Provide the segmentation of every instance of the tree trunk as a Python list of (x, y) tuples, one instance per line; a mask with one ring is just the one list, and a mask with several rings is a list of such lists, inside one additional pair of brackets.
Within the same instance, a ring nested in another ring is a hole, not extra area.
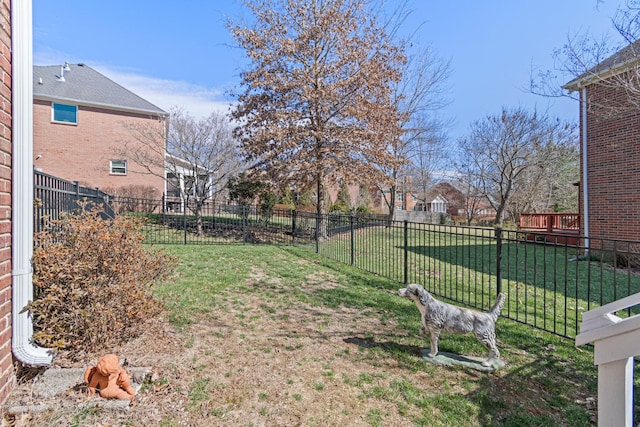
[(317, 179), (317, 200), (316, 207), (317, 227), (316, 231), (318, 235), (317, 238), (320, 240), (324, 240), (328, 239), (328, 224), (326, 212), (327, 212), (324, 199), (324, 186), (322, 181), (322, 177), (320, 174)]
[(503, 220), (505, 205), (504, 203), (501, 203), (496, 210), (496, 215), (494, 219), (494, 225), (502, 227), (503, 225)]
[(395, 204), (397, 189), (395, 185), (390, 186), (390, 199), (387, 203), (389, 210), (386, 227), (388, 228), (392, 226), (396, 218), (396, 208)]
[(389, 214), (389, 220), (390, 226), (396, 218), (396, 208), (395, 203), (397, 195), (397, 189), (396, 185), (392, 185), (390, 188), (390, 193)]
[(196, 227), (196, 232), (197, 236), (202, 236), (203, 234), (203, 229), (202, 206), (203, 206), (202, 202), (198, 201), (196, 201), (195, 207)]

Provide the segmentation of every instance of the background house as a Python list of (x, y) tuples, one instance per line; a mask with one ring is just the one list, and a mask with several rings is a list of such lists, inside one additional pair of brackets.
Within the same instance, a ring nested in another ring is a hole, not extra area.
[[(122, 151), (126, 141), (129, 151), (141, 143), (134, 139), (128, 127), (140, 128), (145, 127), (156, 128), (155, 132), (162, 135), (167, 124), (169, 114), (84, 64), (65, 64), (61, 66), (33, 66), (33, 99), (34, 167), (46, 173), (91, 187), (114, 188), (137, 186), (155, 188), (157, 198), (166, 190), (162, 171), (158, 165), (151, 173), (134, 162)], [(167, 141), (159, 141), (164, 146), (156, 152), (163, 157)], [(154, 163), (162, 166), (162, 157)]]
[[(640, 240), (640, 111), (638, 107), (638, 94), (628, 90), (638, 78), (638, 63), (637, 50), (640, 45), (638, 41), (608, 58), (586, 73), (566, 84), (565, 89), (580, 92), (581, 175), (579, 196), (580, 230), (581, 234), (596, 238), (606, 238)], [(625, 81), (631, 82), (626, 87)]]
[(166, 179), (167, 184), (165, 194), (165, 208), (174, 211), (184, 212), (184, 203), (189, 201), (198, 199), (210, 201), (214, 201), (215, 196), (218, 191), (216, 187), (216, 171), (207, 169), (201, 166), (167, 153), (166, 158)]
[(452, 184), (446, 181), (442, 181), (433, 186), (422, 198), (426, 203), (426, 210), (431, 212), (446, 213), (453, 217), (457, 215), (460, 208), (465, 207), (465, 195)]
[(393, 205), (396, 211), (407, 211), (424, 210), (412, 188), (412, 180), (410, 176), (405, 176), (399, 179), (395, 191), (395, 200), (390, 204), (391, 194), (391, 189), (386, 189), (382, 190), (375, 187), (371, 190), (374, 196), (372, 202), (374, 212), (380, 214), (389, 214), (389, 204)]

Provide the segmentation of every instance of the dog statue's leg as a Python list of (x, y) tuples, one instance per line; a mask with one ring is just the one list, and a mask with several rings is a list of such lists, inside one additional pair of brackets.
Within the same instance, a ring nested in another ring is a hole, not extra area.
[(489, 349), (489, 353), (488, 358), (481, 364), (486, 367), (492, 366), (494, 360), (499, 359), (500, 354), (496, 344), (496, 340), (495, 333), (489, 333), (485, 336), (478, 336), (479, 340)]
[(481, 364), (486, 367), (491, 366), (492, 366), (494, 361), (500, 358), (500, 353), (494, 343), (493, 345), (490, 349), (489, 355), (486, 361), (485, 361)]
[(430, 331), (430, 344), (431, 346), (430, 351), (428, 354), (429, 357), (434, 358), (438, 353), (438, 341), (439, 335), (438, 331), (432, 331), (434, 330)]

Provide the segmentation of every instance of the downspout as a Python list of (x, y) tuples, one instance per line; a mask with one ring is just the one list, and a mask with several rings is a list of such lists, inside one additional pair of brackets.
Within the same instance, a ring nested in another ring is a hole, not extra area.
[(581, 88), (581, 106), (582, 130), (581, 134), (582, 138), (582, 184), (583, 206), (583, 219), (585, 242), (585, 251), (588, 255), (590, 246), (589, 239), (589, 208), (588, 173), (587, 166), (588, 168), (587, 155), (587, 114), (588, 110), (587, 91), (586, 87)]
[(31, 261), (33, 250), (33, 207), (34, 203), (33, 190), (33, 98), (32, 9), (32, 0), (11, 0), (12, 24), (12, 162), (12, 331), (12, 350), (15, 358), (24, 364), (35, 366), (50, 365), (53, 359), (52, 350), (37, 346), (32, 342), (33, 330), (32, 320), (24, 308), (33, 298), (32, 268)]

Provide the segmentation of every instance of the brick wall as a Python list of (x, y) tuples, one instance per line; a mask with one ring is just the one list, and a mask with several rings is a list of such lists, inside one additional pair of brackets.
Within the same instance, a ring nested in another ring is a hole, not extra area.
[[(125, 140), (135, 143), (130, 131), (124, 126), (125, 122), (134, 126), (154, 126), (160, 132), (165, 124), (147, 115), (125, 113), (106, 109), (78, 106), (78, 125), (52, 123), (51, 102), (36, 100), (34, 104), (34, 157), (42, 156), (34, 161), (34, 167), (54, 176), (73, 181), (78, 181), (82, 184), (90, 187), (113, 188), (131, 185), (142, 185), (156, 187), (158, 198), (164, 190), (164, 181), (160, 176), (163, 172), (161, 168), (154, 168), (155, 174), (151, 174), (131, 160), (115, 153)], [(110, 160), (127, 160), (128, 175), (110, 175)]]
[[(595, 237), (640, 240), (640, 111), (631, 104), (625, 90), (601, 85), (592, 85), (587, 88), (588, 106), (587, 123), (588, 147), (587, 151), (588, 177), (589, 217), (590, 236)], [(582, 214), (582, 200), (580, 206)]]
[(12, 364), (11, 341), (11, 287), (12, 281), (11, 268), (11, 153), (12, 149), (11, 140), (12, 136), (11, 129), (12, 100), (11, 95), (11, 59), (10, 0), (2, 0), (0, 7), (0, 402), (5, 400), (12, 388), (15, 376)]

